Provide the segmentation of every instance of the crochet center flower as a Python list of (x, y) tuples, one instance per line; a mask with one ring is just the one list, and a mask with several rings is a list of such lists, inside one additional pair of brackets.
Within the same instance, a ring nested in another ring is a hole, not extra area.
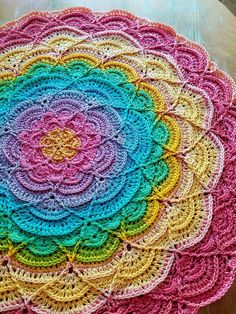
[[(131, 100), (128, 91), (113, 78), (113, 73), (100, 70), (93, 71), (89, 64), (79, 61), (74, 61), (65, 67), (42, 64), (33, 67), (29, 76), (24, 76), (24, 86), (18, 86), (23, 96), (23, 89), (27, 92), (35, 88), (35, 75), (39, 81), (43, 75), (42, 85), (48, 86), (55, 76), (68, 84), (73, 77), (65, 77), (68, 67), (78, 76), (78, 67), (82, 73), (73, 86), (73, 91), (62, 91), (59, 82), (54, 88), (56, 92), (33, 100), (33, 106), (26, 93), (25, 99), (18, 104), (16, 109), (10, 110), (9, 128), (6, 133), (4, 128), (2, 137), (4, 141), (2, 153), (5, 157), (3, 179), (11, 172), (6, 184), (17, 199), (30, 203), (29, 207), (22, 206), (16, 211), (12, 211), (13, 219), (17, 226), (32, 236), (32, 231), (39, 236), (61, 236), (67, 236), (74, 245), (80, 239), (86, 247), (97, 245), (97, 250), (109, 240), (113, 242), (113, 247), (108, 254), (113, 254), (119, 243), (119, 236), (114, 237), (113, 230), (117, 230), (126, 219), (139, 220), (139, 215), (144, 215), (148, 201), (145, 202), (141, 212), (136, 199), (147, 197), (168, 175), (168, 166), (163, 157), (163, 146), (169, 142), (169, 128), (161, 121), (156, 121), (156, 114), (151, 111), (152, 106), (162, 106), (162, 98), (155, 104), (149, 94), (143, 90), (142, 95), (145, 101), (149, 101), (150, 111), (142, 112), (138, 110), (142, 104), (139, 98)], [(35, 252), (43, 254), (42, 260), (51, 264), (50, 255), (45, 255), (45, 246), (38, 247), (40, 240), (36, 238), (32, 246), (38, 246)], [(43, 238), (44, 243), (47, 243), (48, 253), (58, 252), (58, 248), (51, 238)], [(121, 76), (120, 80), (127, 78), (116, 68), (116, 74)], [(87, 252), (92, 255), (87, 260), (95, 261), (92, 253)], [(178, 147), (178, 137), (172, 141)], [(139, 228), (147, 228), (148, 224), (143, 224)], [(140, 233), (135, 228), (131, 234)], [(115, 226), (108, 226), (113, 219)], [(11, 90), (15, 98), (15, 86)], [(75, 241), (72, 231), (78, 235)], [(100, 222), (103, 217), (110, 220)], [(87, 220), (91, 220), (91, 224), (87, 225)], [(169, 118), (169, 126), (173, 123)], [(136, 217), (131, 219), (135, 212)], [(86, 69), (86, 75), (82, 72)], [(40, 70), (43, 65), (44, 71)], [(128, 83), (133, 90), (132, 84)], [(5, 92), (9, 93), (8, 87)]]
[[(213, 190), (217, 185), (223, 168), (225, 147), (216, 132), (212, 132), (214, 89), (214, 83), (220, 90), (224, 84), (211, 77), (199, 87), (194, 80), (198, 72), (204, 71), (198, 63), (198, 54), (203, 53), (200, 47), (194, 49), (195, 63), (188, 59), (188, 45), (180, 44), (179, 50), (171, 55), (173, 46), (178, 44), (174, 31), (166, 26), (134, 20), (128, 13), (95, 14), (85, 9), (72, 9), (67, 12), (33, 14), (8, 27), (25, 35), (15, 40), (2, 30), (4, 40), (0, 52), (0, 100), (1, 104), (0, 135), (0, 193), (1, 209), (0, 242), (3, 258), (7, 263), (10, 273), (6, 286), (11, 296), (7, 302), (8, 309), (31, 309), (37, 313), (91, 313), (104, 307), (111, 297), (118, 301), (147, 294), (160, 286), (174, 274), (172, 270), (181, 255), (201, 244), (209, 230), (214, 212)], [(10, 288), (13, 282), (21, 281), (20, 288)], [(190, 302), (189, 314), (199, 306)], [(171, 295), (171, 303), (176, 297), (176, 291), (168, 290)], [(181, 296), (180, 304), (186, 306), (187, 301)], [(233, 84), (229, 79), (228, 84), (232, 88)], [(174, 312), (175, 302), (170, 307)]]
[(40, 145), (43, 147), (42, 150), (43, 155), (55, 161), (62, 161), (66, 158), (71, 159), (76, 155), (77, 151), (76, 147), (79, 147), (79, 141), (70, 129), (63, 130), (61, 129), (53, 129), (40, 140)]

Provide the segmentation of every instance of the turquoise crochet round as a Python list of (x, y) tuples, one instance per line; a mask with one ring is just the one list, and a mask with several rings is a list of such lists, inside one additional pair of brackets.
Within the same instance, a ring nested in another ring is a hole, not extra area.
[[(147, 211), (147, 198), (154, 188), (164, 181), (168, 174), (168, 167), (163, 158), (163, 145), (168, 144), (169, 134), (167, 126), (161, 121), (156, 119), (153, 100), (150, 94), (128, 82), (127, 76), (118, 69), (103, 70), (91, 67), (87, 62), (75, 61), (63, 66), (40, 63), (34, 66), (25, 74), (13, 81), (5, 81), (0, 88), (1, 106), (0, 110), (1, 138), (0, 166), (1, 188), (1, 235), (3, 239), (7, 230), (12, 242), (25, 242), (28, 253), (43, 257), (57, 252), (60, 247), (71, 247), (80, 242), (84, 248), (104, 248), (109, 241), (113, 241), (112, 252), (117, 246), (111, 231), (117, 232), (127, 221), (130, 225), (137, 224)], [(56, 142), (58, 161), (51, 158), (54, 147)], [(64, 139), (65, 131), (71, 137), (69, 142)], [(11, 221), (6, 218), (11, 215)]]

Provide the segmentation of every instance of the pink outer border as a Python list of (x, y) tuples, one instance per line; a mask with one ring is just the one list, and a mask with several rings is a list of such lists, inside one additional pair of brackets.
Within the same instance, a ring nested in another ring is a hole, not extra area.
[[(236, 269), (236, 220), (234, 203), (236, 182), (236, 173), (234, 164), (236, 150), (235, 146), (236, 120), (235, 106), (236, 102), (235, 95), (235, 85), (232, 79), (222, 71), (218, 70), (214, 62), (210, 61), (209, 56), (205, 48), (177, 34), (173, 28), (161, 23), (155, 23), (143, 18), (139, 18), (126, 11), (120, 10), (115, 10), (108, 12), (94, 12), (86, 8), (71, 8), (60, 11), (29, 13), (18, 20), (10, 22), (0, 27), (0, 34), (9, 33), (9, 28), (16, 28), (32, 17), (56, 17), (71, 13), (78, 12), (91, 15), (97, 18), (113, 16), (121, 16), (130, 21), (138, 24), (139, 28), (146, 26), (169, 33), (174, 39), (174, 44), (167, 44), (164, 48), (173, 48), (174, 54), (172, 56), (183, 70), (183, 74), (190, 84), (205, 90), (212, 102), (215, 110), (213, 116), (213, 124), (209, 131), (219, 137), (225, 149), (225, 163), (223, 173), (220, 180), (212, 192), (214, 200), (212, 223), (206, 235), (200, 242), (176, 255), (174, 263), (166, 280), (148, 293), (135, 298), (117, 300), (111, 295), (101, 309), (96, 310), (97, 314), (105, 313), (109, 314), (114, 313), (122, 314), (135, 313), (149, 313), (172, 314), (176, 313), (193, 314), (201, 307), (215, 301), (225, 294), (234, 280)], [(185, 50), (193, 50), (202, 60), (203, 67), (196, 71), (182, 65), (175, 53), (178, 48)], [(152, 47), (153, 51), (159, 51), (163, 52), (163, 47), (158, 46)], [(6, 313), (22, 313), (23, 309), (21, 305), (19, 311), (9, 311)], [(0, 40), (0, 49), (5, 42)], [(166, 54), (171, 55), (172, 51)], [(29, 308), (29, 313), (33, 313)]]

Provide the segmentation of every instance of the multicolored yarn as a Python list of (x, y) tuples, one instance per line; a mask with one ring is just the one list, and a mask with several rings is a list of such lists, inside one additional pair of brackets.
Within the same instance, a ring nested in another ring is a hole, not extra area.
[(209, 58), (204, 48), (178, 35), (168, 26), (138, 18), (127, 12), (119, 11), (96, 13), (84, 8), (73, 8), (58, 12), (38, 12), (29, 14), (0, 28), (0, 228), (1, 272), (0, 283), (0, 313), (76, 314), (99, 313), (127, 313), (194, 314), (201, 307), (221, 297), (233, 282), (236, 267), (235, 250), (236, 226), (235, 207), (235, 134), (236, 130), (235, 109), (235, 86), (231, 78), (219, 70)]

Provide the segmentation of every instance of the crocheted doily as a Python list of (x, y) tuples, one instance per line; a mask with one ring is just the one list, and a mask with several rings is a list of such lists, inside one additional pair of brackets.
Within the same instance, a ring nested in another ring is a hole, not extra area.
[(229, 76), (218, 70), (203, 47), (180, 36), (169, 26), (138, 18), (127, 12), (119, 11), (96, 13), (84, 8), (75, 8), (57, 12), (38, 12), (29, 14), (0, 28), (0, 253), (0, 313), (80, 314), (91, 313), (145, 314), (196, 313), (199, 308), (221, 297), (233, 282), (236, 267), (235, 250), (235, 171), (234, 166), (236, 121), (234, 109), (235, 85)]

